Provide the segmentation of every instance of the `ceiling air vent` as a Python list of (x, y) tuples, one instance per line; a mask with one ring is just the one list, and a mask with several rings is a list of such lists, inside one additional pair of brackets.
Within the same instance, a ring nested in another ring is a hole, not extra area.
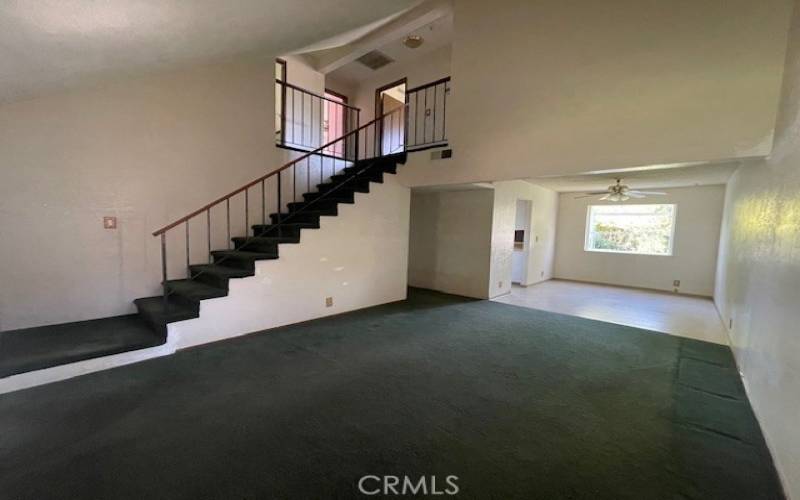
[(395, 61), (389, 57), (385, 54), (377, 50), (374, 50), (358, 58), (357, 61), (374, 71), (387, 65)]

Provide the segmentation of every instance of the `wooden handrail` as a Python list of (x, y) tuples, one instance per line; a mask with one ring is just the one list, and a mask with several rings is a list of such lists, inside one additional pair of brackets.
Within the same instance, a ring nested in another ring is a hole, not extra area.
[(443, 83), (449, 82), (452, 78), (449, 76), (437, 80), (406, 90), (406, 94), (417, 92)]
[(315, 93), (303, 88), (281, 80), (276, 79), (276, 83), (284, 86), (318, 98), (332, 103), (337, 104), (349, 109), (356, 111), (360, 111), (360, 108), (355, 107), (343, 102), (335, 100), (319, 94)]
[(387, 113), (368, 122), (332, 141), (287, 163), (263, 176), (256, 179), (202, 207), (179, 219), (153, 232), (153, 236), (160, 236), (175, 227), (212, 208), (217, 205), (281, 172), (315, 154), (317, 154), (334, 144), (341, 141), (350, 136), (399, 111), (405, 109), (406, 105), (397, 108)]

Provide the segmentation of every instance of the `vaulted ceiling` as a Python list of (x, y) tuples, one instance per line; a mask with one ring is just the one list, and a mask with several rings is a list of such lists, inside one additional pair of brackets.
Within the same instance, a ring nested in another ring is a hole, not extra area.
[(415, 4), (415, 0), (339, 0), (335, 2), (312, 0), (194, 0), (190, 2), (179, 0), (108, 0), (102, 1), (72, 0), (0, 1), (0, 102), (18, 99), (88, 81), (117, 76), (132, 76), (141, 73), (218, 59), (241, 53), (263, 54), (269, 56), (285, 53), (375, 22), (402, 11)]

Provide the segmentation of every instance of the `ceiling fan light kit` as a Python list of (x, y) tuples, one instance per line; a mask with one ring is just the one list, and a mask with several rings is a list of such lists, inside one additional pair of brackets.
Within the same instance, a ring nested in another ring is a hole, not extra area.
[(662, 196), (668, 194), (664, 192), (648, 191), (632, 190), (626, 185), (621, 185), (621, 179), (616, 179), (616, 184), (609, 186), (606, 191), (588, 192), (576, 197), (576, 199), (589, 197), (600, 196), (599, 201), (623, 202), (633, 198), (638, 199), (645, 198), (648, 196)]

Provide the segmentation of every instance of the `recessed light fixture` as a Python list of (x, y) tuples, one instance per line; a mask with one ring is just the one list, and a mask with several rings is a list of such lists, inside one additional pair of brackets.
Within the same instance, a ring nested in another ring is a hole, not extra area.
[(417, 35), (409, 35), (403, 40), (403, 44), (408, 48), (415, 49), (422, 45), (424, 40), (421, 36)]

